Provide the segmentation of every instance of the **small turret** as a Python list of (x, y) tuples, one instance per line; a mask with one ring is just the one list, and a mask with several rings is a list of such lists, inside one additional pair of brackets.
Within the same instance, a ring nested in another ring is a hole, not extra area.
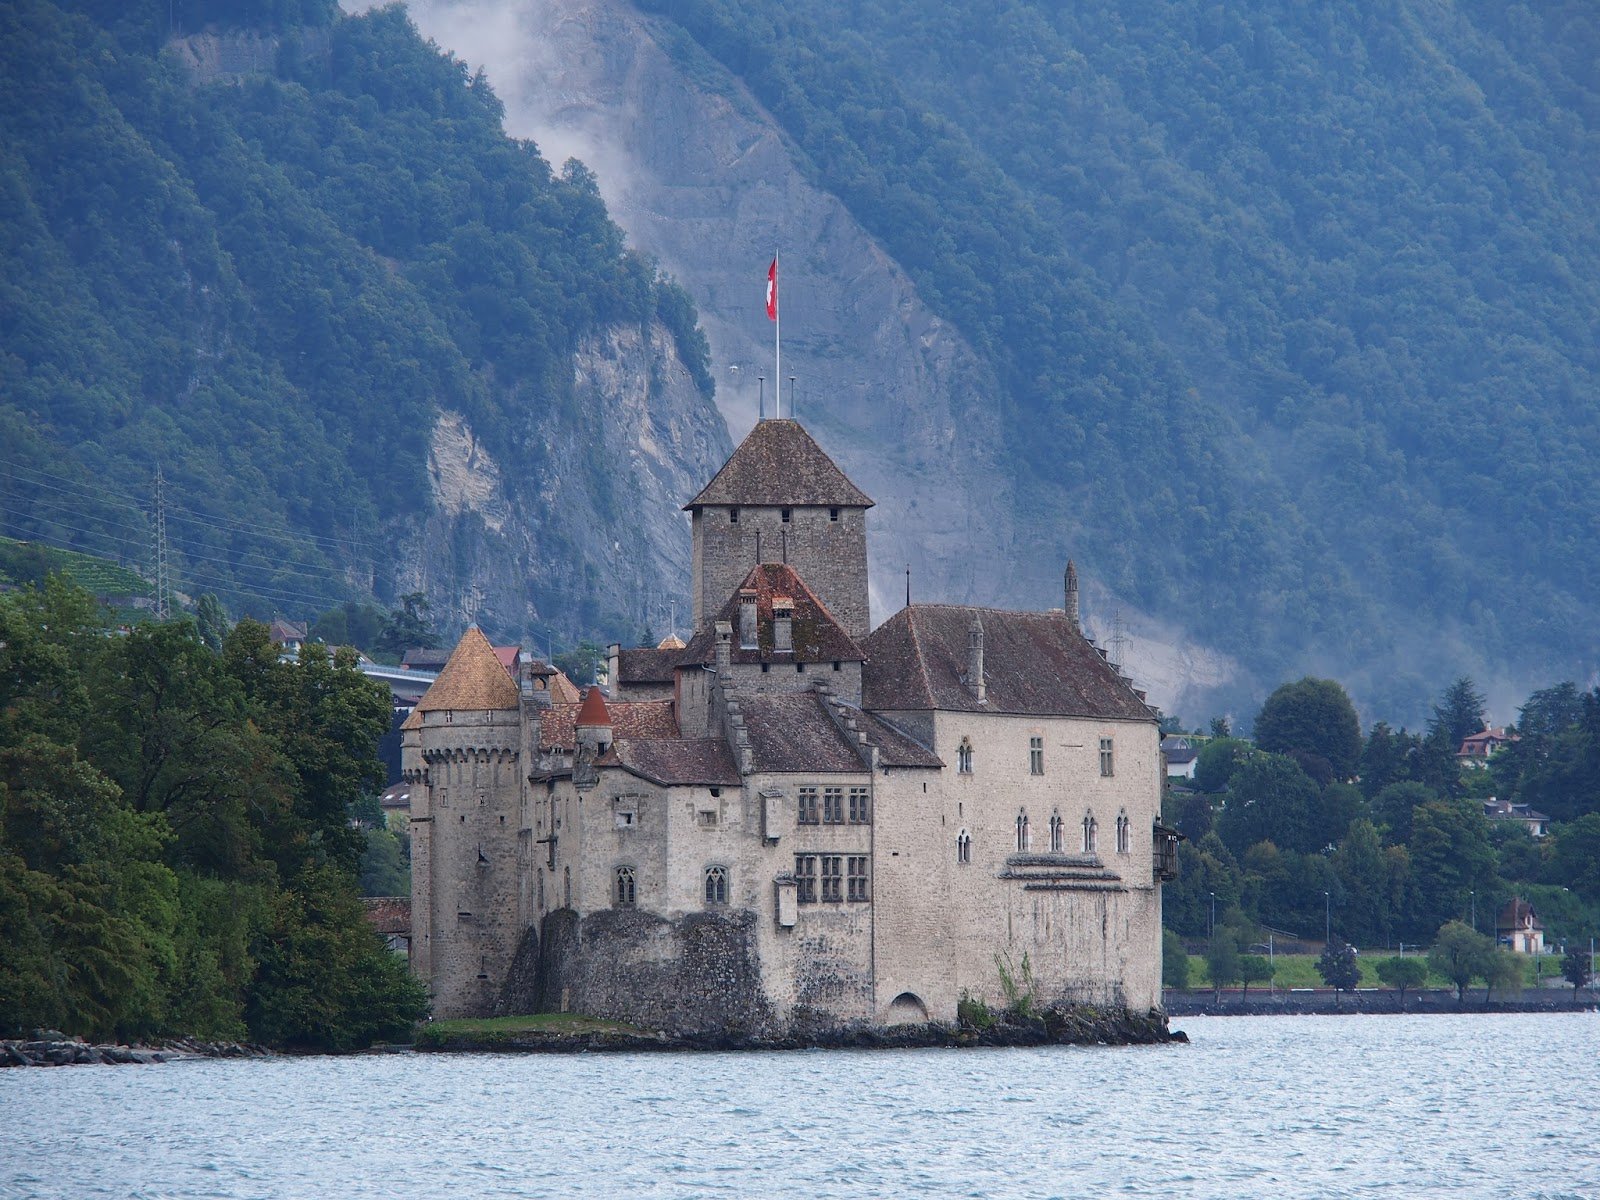
[(590, 686), (575, 718), (575, 738), (579, 755), (591, 761), (605, 753), (613, 739), (612, 721), (598, 686)]
[(1081, 632), (1078, 578), (1074, 561), (1069, 558), (1065, 573), (1065, 614), (1070, 627), (1076, 632)]

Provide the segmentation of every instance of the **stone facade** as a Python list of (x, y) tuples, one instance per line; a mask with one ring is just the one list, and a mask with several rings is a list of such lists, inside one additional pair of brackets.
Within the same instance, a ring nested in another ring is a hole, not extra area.
[(413, 788), (413, 963), (441, 1016), (564, 1008), (683, 1032), (762, 1032), (953, 1019), (963, 994), (1002, 1006), (1027, 991), (1039, 1005), (1080, 1002), (1144, 1012), (1160, 1005), (1160, 882), (1171, 835), (1158, 822), (1162, 775), (1156, 714), (1078, 630), (1074, 573), (1064, 609), (1044, 615), (919, 604), (866, 632), (865, 510), (869, 504), (794, 421), (762, 422), (689, 508), (694, 527), (696, 633), (688, 646), (613, 652), (612, 695), (589, 694), (580, 707), (528, 677), (515, 682), (471, 630), (403, 731), (403, 764)]

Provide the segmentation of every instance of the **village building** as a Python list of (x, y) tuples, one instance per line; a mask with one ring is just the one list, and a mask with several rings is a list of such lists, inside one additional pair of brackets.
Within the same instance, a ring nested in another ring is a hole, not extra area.
[(996, 1006), (1025, 991), (1039, 1004), (1089, 1003), (1143, 1013), (1160, 1005), (1161, 882), (1172, 874), (1176, 835), (1159, 822), (1163, 772), (1157, 713), (1080, 630), (1076, 572), (1068, 563), (1062, 608), (1040, 613), (916, 603), (869, 628), (865, 514), (872, 504), (795, 420), (763, 420), (691, 502), (693, 629), (689, 642), (609, 651), (609, 694), (559, 695), (531, 663), (507, 668), (478, 629), (467, 631), (401, 731), (413, 843), (412, 963), (441, 1016), (569, 1009), (658, 1028), (757, 1031), (953, 1019), (964, 995)]
[(1514, 953), (1536, 955), (1544, 953), (1544, 927), (1530, 903), (1518, 897), (1509, 901), (1496, 918), (1496, 942)]

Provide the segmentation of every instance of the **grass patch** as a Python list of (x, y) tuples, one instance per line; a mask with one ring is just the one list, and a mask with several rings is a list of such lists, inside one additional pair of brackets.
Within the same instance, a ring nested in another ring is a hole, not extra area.
[(651, 1032), (629, 1024), (599, 1019), (576, 1013), (547, 1013), (485, 1018), (462, 1018), (431, 1021), (418, 1028), (417, 1041), (433, 1044), (456, 1038), (478, 1039), (488, 1041), (507, 1041), (521, 1035), (581, 1035), (601, 1033), (651, 1036)]

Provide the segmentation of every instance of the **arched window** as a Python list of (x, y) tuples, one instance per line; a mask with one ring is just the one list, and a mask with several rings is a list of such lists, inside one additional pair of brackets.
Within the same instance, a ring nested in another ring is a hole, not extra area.
[(727, 903), (727, 870), (721, 866), (710, 866), (705, 869), (704, 882), (704, 896), (707, 904), (718, 905)]
[(971, 774), (973, 770), (972, 760), (973, 756), (971, 743), (969, 738), (963, 737), (957, 749), (957, 768), (959, 774)]
[(1126, 854), (1130, 853), (1131, 831), (1131, 823), (1124, 810), (1118, 814), (1116, 829), (1116, 849), (1119, 854)]
[(959, 832), (957, 839), (957, 864), (967, 864), (971, 861), (970, 857), (971, 837), (965, 828)]
[(635, 877), (633, 867), (623, 866), (615, 869), (614, 901), (618, 907), (629, 907), (634, 906), (636, 898)]
[(1064, 830), (1064, 823), (1058, 811), (1054, 811), (1049, 821), (1050, 841), (1050, 851), (1058, 853), (1063, 850)]
[(1083, 853), (1096, 853), (1097, 845), (1097, 822), (1092, 813), (1085, 815), (1082, 823), (1083, 835)]
[(1030, 848), (1031, 836), (1029, 819), (1025, 809), (1019, 811), (1016, 821), (1017, 847), (1018, 851), (1026, 851)]

